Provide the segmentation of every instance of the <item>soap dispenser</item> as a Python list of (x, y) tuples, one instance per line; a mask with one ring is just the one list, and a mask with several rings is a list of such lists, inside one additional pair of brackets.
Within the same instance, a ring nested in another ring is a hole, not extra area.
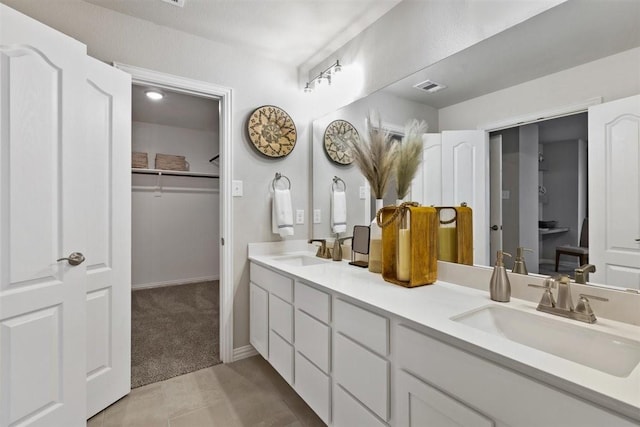
[(510, 302), (511, 288), (508, 276), (504, 266), (503, 257), (505, 255), (511, 257), (511, 255), (500, 250), (497, 253), (497, 259), (490, 281), (490, 298), (495, 301), (502, 302)]
[(525, 262), (524, 251), (533, 252), (533, 250), (522, 247), (518, 247), (517, 250), (514, 265), (512, 272), (517, 274), (528, 275), (528, 271)]

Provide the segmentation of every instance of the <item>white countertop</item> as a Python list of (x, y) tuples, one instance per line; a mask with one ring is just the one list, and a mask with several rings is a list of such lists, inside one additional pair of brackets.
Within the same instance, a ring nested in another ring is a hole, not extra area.
[[(625, 323), (600, 318), (596, 324), (587, 324), (536, 311), (536, 303), (513, 298), (509, 303), (498, 303), (490, 300), (488, 292), (441, 281), (434, 284), (410, 289), (388, 283), (378, 274), (370, 273), (367, 269), (351, 266), (346, 261), (334, 262), (330, 260), (319, 265), (293, 266), (277, 260), (278, 256), (300, 254), (315, 256), (309, 251), (286, 251), (276, 255), (255, 251), (248, 257), (253, 262), (325, 288), (421, 326), (426, 332), (443, 341), (493, 361), (501, 365), (640, 421), (640, 366), (636, 366), (628, 377), (617, 377), (580, 364), (453, 321), (451, 317), (492, 304), (521, 310), (538, 316), (549, 317), (560, 322), (569, 322), (636, 341), (640, 340), (640, 327)], [(287, 249), (302, 249), (293, 247)]]

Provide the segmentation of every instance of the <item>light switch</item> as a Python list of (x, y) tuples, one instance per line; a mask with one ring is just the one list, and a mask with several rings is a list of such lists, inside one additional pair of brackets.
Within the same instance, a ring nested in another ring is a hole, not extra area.
[(296, 210), (296, 224), (304, 224), (304, 211), (303, 209), (300, 209)]
[(359, 198), (362, 200), (366, 199), (366, 187), (364, 186), (360, 186), (359, 189)]
[(510, 191), (508, 190), (503, 190), (502, 193), (502, 198), (503, 200), (507, 200), (510, 199)]
[(233, 180), (232, 183), (232, 196), (235, 197), (242, 197), (243, 195), (243, 181), (239, 180)]
[(316, 224), (320, 224), (321, 222), (321, 210), (319, 209), (314, 209), (313, 212), (313, 223)]

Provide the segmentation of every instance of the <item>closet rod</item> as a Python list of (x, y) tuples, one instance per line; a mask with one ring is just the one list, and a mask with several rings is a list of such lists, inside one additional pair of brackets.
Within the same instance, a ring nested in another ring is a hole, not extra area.
[(219, 175), (210, 174), (206, 173), (198, 173), (183, 171), (158, 170), (150, 169), (132, 169), (132, 173), (135, 174), (158, 175), (175, 176), (193, 177), (200, 178), (206, 178), (219, 179)]

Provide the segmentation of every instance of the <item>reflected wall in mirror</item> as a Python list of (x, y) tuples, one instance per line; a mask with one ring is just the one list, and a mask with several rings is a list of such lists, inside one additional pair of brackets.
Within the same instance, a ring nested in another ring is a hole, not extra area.
[[(403, 99), (383, 92), (379, 92), (347, 106), (313, 122), (313, 147), (312, 151), (313, 177), (313, 210), (320, 213), (320, 223), (313, 222), (313, 238), (325, 238), (333, 235), (330, 215), (331, 209), (330, 200), (333, 177), (337, 176), (346, 183), (347, 213), (347, 233), (351, 233), (354, 225), (368, 225), (373, 218), (371, 208), (372, 200), (367, 182), (355, 164), (343, 165), (332, 162), (324, 148), (323, 138), (327, 126), (335, 120), (346, 120), (355, 127), (361, 138), (366, 138), (366, 118), (371, 110), (381, 117), (383, 127), (395, 133), (401, 133), (406, 122), (412, 119), (425, 120), (430, 127), (437, 127), (437, 112), (435, 108), (410, 100)], [(392, 192), (388, 191), (385, 200), (387, 204), (395, 203)], [(393, 181), (388, 187), (393, 187)]]
[[(609, 118), (625, 145), (616, 145), (606, 138), (603, 126), (595, 126), (594, 117), (604, 116), (610, 106), (640, 92), (640, 2), (579, 2), (571, 0), (413, 74), (402, 80), (313, 122), (313, 208), (328, 213), (331, 179), (335, 174), (348, 182), (350, 189), (348, 196), (350, 230), (353, 224), (366, 224), (370, 218), (368, 205), (362, 203), (360, 190), (366, 183), (355, 166), (339, 167), (331, 164), (322, 151), (322, 134), (327, 124), (336, 119), (349, 120), (363, 135), (366, 113), (372, 109), (380, 112), (383, 121), (401, 127), (408, 118), (425, 119), (429, 124), (429, 133), (480, 128), (486, 135), (487, 150), (481, 159), (486, 166), (483, 194), (474, 194), (486, 201), (486, 217), (479, 220), (474, 219), (474, 231), (482, 232), (487, 242), (487, 255), (483, 264), (489, 265), (490, 216), (489, 209), (492, 194), (502, 202), (515, 200), (513, 192), (504, 200), (506, 188), (498, 193), (490, 191), (490, 132), (500, 131), (508, 136), (507, 128), (518, 125), (524, 138), (544, 135), (547, 124), (532, 125), (544, 118), (553, 118), (578, 113), (586, 113), (568, 120), (586, 121), (590, 132), (557, 140), (575, 140), (570, 149), (537, 140), (524, 148), (527, 156), (535, 159), (527, 168), (530, 175), (523, 188), (531, 197), (529, 214), (533, 221), (527, 221), (530, 232), (504, 243), (505, 247), (537, 246), (537, 255), (527, 253), (527, 264), (530, 272), (552, 273), (555, 267), (555, 246), (562, 243), (578, 245), (581, 220), (589, 215), (589, 262), (598, 266), (598, 272), (591, 275), (592, 282), (640, 289), (640, 244), (634, 241), (640, 237), (640, 213), (627, 209), (632, 203), (640, 207), (640, 189), (629, 185), (640, 181), (638, 158), (640, 140), (629, 130), (640, 127), (640, 112), (617, 113)], [(575, 199), (575, 208), (565, 208), (568, 212), (556, 213), (549, 204), (556, 187), (554, 175), (539, 171), (539, 152), (545, 159), (557, 150), (565, 150), (563, 166), (570, 161), (587, 173), (578, 179), (579, 193), (557, 195), (564, 199)], [(612, 251), (603, 243), (594, 248), (594, 242), (613, 242), (625, 249), (626, 264), (617, 267), (609, 261)], [(607, 183), (601, 169), (612, 167), (610, 163), (605, 164), (606, 155), (627, 159), (624, 168), (613, 168), (612, 181)], [(440, 92), (428, 94), (413, 87), (429, 78), (448, 87)], [(329, 221), (313, 225), (313, 237), (330, 236)], [(555, 236), (541, 235), (539, 228), (570, 228)], [(575, 261), (561, 256), (559, 267), (571, 271)], [(539, 219), (557, 221), (556, 227), (538, 227)], [(593, 155), (592, 133), (598, 137), (597, 156)], [(447, 185), (447, 173), (443, 171), (440, 187)], [(618, 221), (606, 223), (604, 218), (613, 215)], [(635, 108), (634, 100), (629, 100), (627, 110)], [(573, 218), (565, 223), (564, 213)], [(583, 153), (586, 144), (589, 152), (588, 156)], [(506, 158), (511, 154), (505, 151), (502, 155)], [(402, 117), (400, 111), (409, 112)]]

